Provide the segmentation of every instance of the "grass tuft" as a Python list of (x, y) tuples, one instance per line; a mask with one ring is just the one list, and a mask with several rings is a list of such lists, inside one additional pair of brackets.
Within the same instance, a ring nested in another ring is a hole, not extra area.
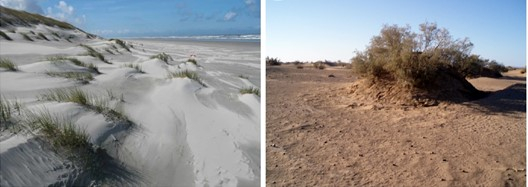
[(110, 54), (115, 55), (109, 48), (106, 48), (105, 51)]
[(13, 121), (12, 122), (13, 113), (18, 112), (18, 114), (20, 114), (21, 108), (21, 104), (17, 101), (12, 102), (0, 95), (0, 129), (8, 128), (7, 127), (7, 125), (12, 123)]
[(195, 65), (197, 65), (197, 61), (193, 58), (191, 58), (186, 61), (192, 63)]
[(8, 70), (9, 71), (18, 71), (18, 69), (16, 65), (8, 59), (4, 58), (0, 58), (0, 68), (4, 68)]
[(124, 67), (132, 68), (134, 69), (139, 73), (145, 73), (142, 69), (140, 65), (136, 64), (125, 64)]
[(173, 61), (173, 58), (169, 55), (163, 52), (163, 53), (158, 54), (150, 57), (152, 59), (157, 58), (167, 63), (167, 65), (169, 60), (172, 61)]
[(110, 41), (115, 41), (116, 43), (117, 44), (129, 52), (131, 52), (129, 48), (126, 44), (127, 43), (119, 39), (110, 39)]
[(248, 76), (240, 75), (237, 77), (244, 79), (249, 79), (249, 77)]
[(239, 90), (240, 94), (254, 94), (260, 97), (260, 90), (258, 88), (252, 87), (248, 87), (250, 88), (244, 88)]
[(169, 72), (168, 78), (188, 78), (194, 80), (200, 84), (201, 85), (205, 87), (207, 87), (201, 80), (196, 72), (191, 72), (193, 71), (184, 70), (186, 71)]
[(60, 89), (50, 90), (46, 93), (42, 94), (39, 98), (41, 100), (49, 101), (66, 102), (70, 102), (77, 103), (81, 105), (87, 105), (91, 104), (89, 99), (90, 95), (81, 90), (77, 88), (73, 88), (75, 89)]
[(103, 55), (95, 50), (95, 49), (89, 46), (82, 44), (79, 45), (87, 50), (87, 55), (97, 58), (102, 61), (108, 64), (112, 64), (112, 63), (106, 60), (104, 56), (105, 55)]
[(13, 40), (7, 35), (7, 34), (2, 31), (0, 31), (0, 36), (1, 36), (5, 39), (11, 41)]
[(45, 40), (50, 41), (43, 33), (38, 33), (38, 37)]
[(30, 41), (35, 41), (25, 33), (20, 33), (23, 37), (24, 39)]
[(70, 79), (75, 79), (73, 80), (79, 81), (84, 84), (86, 84), (90, 81), (94, 79), (91, 73), (87, 72), (47, 72), (47, 75), (55, 77), (62, 77)]

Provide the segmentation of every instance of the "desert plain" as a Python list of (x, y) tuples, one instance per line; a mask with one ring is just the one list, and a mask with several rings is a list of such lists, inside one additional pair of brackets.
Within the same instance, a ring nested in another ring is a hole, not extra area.
[(266, 185), (271, 186), (525, 186), (526, 179), (526, 76), (517, 69), (504, 73), (502, 78), (476, 78), (468, 81), (478, 89), (489, 93), (482, 99), (464, 102), (442, 102), (435, 106), (423, 107), (405, 106), (380, 102), (351, 95), (353, 86), (361, 77), (342, 67), (328, 67), (321, 71), (305, 64), (302, 69), (294, 65), (284, 65), (278, 66), (267, 66), (266, 84), (267, 88), (266, 119)]

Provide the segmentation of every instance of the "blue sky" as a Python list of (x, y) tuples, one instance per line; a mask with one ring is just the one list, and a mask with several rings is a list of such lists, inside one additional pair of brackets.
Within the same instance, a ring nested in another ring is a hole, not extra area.
[(280, 58), (284, 61), (300, 60), (305, 61), (324, 60), (322, 59), (348, 61), (353, 57), (356, 50), (363, 51), (369, 43), (371, 38), (379, 33), (384, 24), (397, 24), (401, 26), (409, 25), (416, 33), (420, 23), (429, 22), (436, 22), (438, 26), (448, 29), (454, 38), (461, 38), (468, 37), (474, 45), (472, 53), (480, 55), (484, 58), (493, 59), (506, 65), (519, 66), (525, 66), (526, 52), (526, 0), (510, 0), (506, 1), (492, 0), (434, 0), (401, 0), (397, 1), (387, 0), (367, 0), (335, 1), (313, 0), (267, 0), (266, 5), (266, 34), (267, 56)]
[(192, 35), (227, 34), (260, 34), (260, 0), (134, 0), (30, 0), (0, 0), (0, 5), (23, 10), (48, 16), (67, 21), (86, 31), (106, 37), (151, 36)]

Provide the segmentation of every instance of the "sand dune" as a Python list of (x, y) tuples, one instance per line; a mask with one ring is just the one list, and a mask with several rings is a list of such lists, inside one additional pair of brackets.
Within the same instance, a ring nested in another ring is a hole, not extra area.
[[(266, 183), (271, 186), (523, 186), (526, 181), (526, 123), (526, 91), (525, 76), (506, 72), (507, 77), (500, 79), (481, 78), (469, 80), (475, 87), (492, 92), (487, 98), (463, 103), (442, 103), (438, 106), (428, 107), (404, 107), (365, 100), (358, 100), (350, 97), (350, 87), (358, 78), (345, 69), (333, 68), (318, 70), (311, 68), (297, 69), (293, 66), (267, 67), (267, 123), (266, 142), (267, 148)], [(336, 77), (329, 77), (330, 73)]]
[[(48, 111), (52, 115), (70, 119), (77, 128), (87, 133), (93, 146), (105, 149), (104, 169), (99, 177), (89, 175), (52, 147), (40, 136), (38, 131), (32, 132), (10, 128), (0, 131), (0, 186), (68, 185), (171, 186), (257, 186), (260, 181), (260, 98), (253, 95), (240, 95), (239, 89), (251, 86), (260, 88), (260, 43), (247, 43), (138, 40), (126, 41), (130, 52), (113, 41), (97, 38), (89, 38), (79, 30), (60, 29), (44, 25), (35, 25), (31, 27), (16, 27), (15, 33), (1, 28), (14, 41), (8, 41), (0, 38), (0, 57), (8, 59), (17, 65), (19, 70), (14, 72), (0, 67), (0, 92), (9, 102), (19, 101), (27, 111)], [(106, 98), (108, 107), (120, 112), (129, 119), (129, 123), (107, 113), (100, 113), (89, 107), (75, 103), (39, 100), (43, 93), (56, 88), (68, 89), (77, 88), (97, 98)], [(194, 71), (203, 83), (187, 78), (168, 78), (169, 72)], [(34, 41), (27, 41), (18, 33), (31, 31), (44, 34), (50, 41), (34, 38)], [(103, 55), (108, 62), (104, 62), (99, 58), (87, 55), (87, 49), (78, 44), (87, 45)], [(65, 78), (63, 74), (72, 72), (94, 77), (83, 81), (73, 78)], [(150, 57), (164, 52), (174, 59), (166, 62)], [(25, 118), (23, 114), (14, 113), (14, 128)], [(75, 58), (84, 63), (86, 67), (71, 62), (66, 58)], [(88, 63), (97, 66), (100, 74), (88, 68)], [(197, 65), (187, 61), (191, 55), (196, 56)], [(71, 41), (57, 36), (71, 36)], [(54, 60), (49, 57), (65, 57), (61, 60)], [(139, 66), (140, 71), (125, 65)]]

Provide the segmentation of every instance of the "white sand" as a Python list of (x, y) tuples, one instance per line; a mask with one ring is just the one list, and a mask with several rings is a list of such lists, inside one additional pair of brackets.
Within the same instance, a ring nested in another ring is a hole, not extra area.
[[(19, 66), (20, 72), (11, 72), (0, 68), (0, 93), (8, 99), (21, 101), (27, 109), (35, 111), (46, 109), (51, 113), (70, 119), (80, 128), (90, 135), (92, 143), (105, 149), (107, 153), (121, 164), (125, 171), (116, 174), (114, 182), (119, 185), (176, 186), (259, 186), (260, 179), (260, 98), (253, 95), (239, 95), (239, 89), (249, 87), (260, 87), (260, 48), (258, 43), (194, 42), (143, 40), (127, 41), (134, 46), (129, 53), (113, 42), (100, 39), (87, 39), (77, 32), (39, 25), (33, 28), (17, 28), (17, 32), (32, 30), (45, 33), (48, 38), (53, 38), (49, 30), (66, 35), (80, 36), (71, 43), (63, 40), (55, 41), (36, 40), (32, 42), (23, 40), (18, 34), (5, 31), (14, 41), (0, 40), (0, 57), (9, 59)], [(31, 134), (14, 134), (9, 129), (0, 133), (0, 186), (19, 186), (64, 184), (82, 177), (68, 160), (53, 151), (48, 145)], [(124, 98), (124, 102), (112, 101), (111, 105), (122, 111), (135, 125), (131, 128), (109, 121), (105, 116), (78, 104), (38, 101), (36, 97), (50, 89), (76, 87), (104, 98), (107, 89)], [(54, 63), (47, 61), (46, 57), (60, 55), (77, 58), (85, 63), (93, 63), (99, 67), (100, 75), (93, 74), (95, 79), (84, 85), (70, 79), (48, 76), (46, 72), (89, 72), (86, 68), (67, 63)], [(197, 72), (207, 88), (188, 78), (167, 79), (167, 72), (187, 70)], [(103, 54), (112, 64), (107, 64), (95, 58), (81, 55), (85, 52), (80, 43), (91, 46)], [(149, 57), (162, 52), (171, 55), (175, 60), (168, 63)], [(123, 67), (124, 63), (140, 65), (145, 73), (137, 73), (133, 68)], [(198, 66), (186, 62), (190, 55), (196, 55)], [(112, 49), (115, 55), (107, 53), (105, 48)], [(119, 53), (109, 46), (116, 45)], [(248, 76), (247, 81), (238, 75)]]

